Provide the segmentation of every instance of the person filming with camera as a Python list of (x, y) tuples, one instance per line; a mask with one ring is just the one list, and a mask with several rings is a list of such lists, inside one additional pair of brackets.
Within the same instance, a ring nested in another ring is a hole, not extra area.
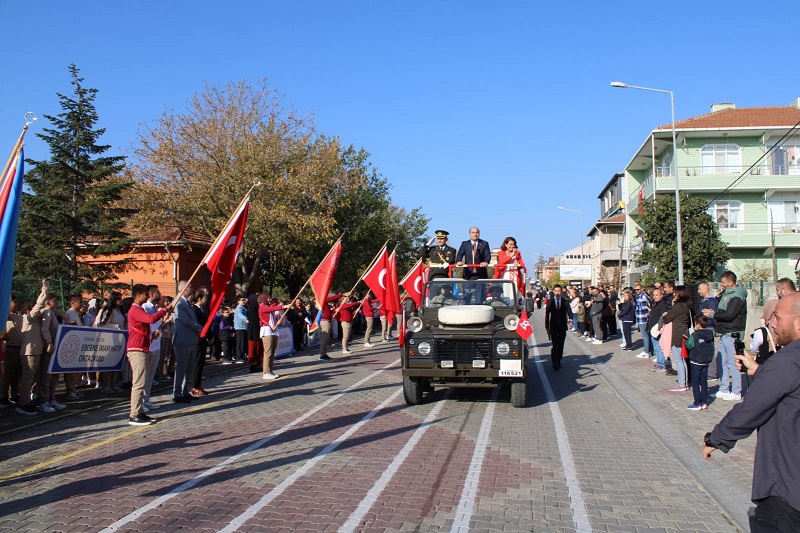
[(737, 368), (735, 357), (736, 351), (735, 347), (736, 339), (744, 338), (747, 318), (747, 292), (745, 288), (738, 286), (736, 274), (730, 271), (725, 271), (721, 277), (721, 284), (723, 291), (720, 296), (718, 308), (716, 312), (710, 309), (701, 310), (705, 316), (716, 321), (716, 335), (720, 337), (718, 345), (718, 356), (722, 362), (723, 371), (716, 399), (735, 401), (741, 400), (742, 385), (741, 376)]

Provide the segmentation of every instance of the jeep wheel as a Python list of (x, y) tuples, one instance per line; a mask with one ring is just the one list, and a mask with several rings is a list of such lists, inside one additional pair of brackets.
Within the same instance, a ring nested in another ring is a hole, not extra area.
[(511, 383), (511, 389), (510, 402), (512, 406), (516, 408), (525, 407), (527, 403), (527, 381), (516, 381)]
[(404, 398), (407, 405), (418, 405), (422, 403), (423, 399), (423, 385), (418, 378), (414, 378), (406, 376), (403, 379), (403, 388)]

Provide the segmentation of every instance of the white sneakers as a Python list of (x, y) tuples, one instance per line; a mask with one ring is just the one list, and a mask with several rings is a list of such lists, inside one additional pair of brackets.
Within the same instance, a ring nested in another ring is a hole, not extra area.
[(373, 347), (374, 345), (370, 343), (366, 342), (368, 343), (364, 343), (364, 347), (367, 348)]
[(352, 351), (348, 350), (342, 350), (342, 353), (345, 354), (352, 354)]
[(741, 394), (733, 394), (732, 392), (719, 390), (721, 391), (709, 395), (718, 399), (729, 401), (740, 401), (742, 398)]
[(603, 341), (596, 339), (595, 338), (592, 342), (593, 344), (598, 345), (603, 344)]
[(640, 359), (649, 358), (649, 354), (646, 352), (643, 351), (635, 356), (638, 358), (642, 358)]
[(278, 378), (280, 376), (273, 372), (268, 372), (270, 373), (264, 373), (262, 377), (266, 380), (273, 380)]

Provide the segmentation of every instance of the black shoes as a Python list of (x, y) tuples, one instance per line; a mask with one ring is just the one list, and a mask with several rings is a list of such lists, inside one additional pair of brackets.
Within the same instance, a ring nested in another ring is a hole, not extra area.
[(183, 396), (181, 397), (173, 398), (173, 402), (176, 403), (191, 403), (191, 399), (187, 397)]
[(326, 355), (321, 355), (319, 359), (322, 361), (331, 361), (332, 359), (332, 358)]
[(140, 413), (138, 416), (129, 418), (129, 425), (134, 426), (145, 426), (154, 424), (157, 421), (143, 413)]

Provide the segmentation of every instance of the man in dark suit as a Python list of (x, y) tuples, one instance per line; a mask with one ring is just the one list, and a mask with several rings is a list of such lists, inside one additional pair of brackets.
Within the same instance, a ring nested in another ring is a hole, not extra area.
[(569, 302), (564, 298), (562, 298), (562, 287), (558, 284), (553, 287), (553, 297), (548, 301), (545, 314), (545, 327), (552, 342), (551, 355), (551, 359), (554, 370), (558, 371), (561, 367), (561, 362), (568, 325), (570, 310)]
[[(189, 373), (193, 351), (199, 342), (199, 334), (204, 327), (198, 322), (194, 311), (186, 296), (182, 295), (175, 305), (174, 320), (173, 346), (176, 358), (173, 391), (173, 401), (179, 403), (189, 403), (191, 398), (189, 391), (192, 379)], [(192, 286), (186, 281), (181, 281), (178, 286), (179, 294), (192, 294)]]
[(488, 242), (480, 239), (480, 229), (473, 226), (470, 230), (470, 240), (463, 241), (457, 253), (456, 260), (457, 266), (462, 266), (466, 264), (480, 266), (474, 267), (465, 267), (462, 278), (467, 280), (476, 279), (484, 279), (488, 278), (488, 274), (487, 267), (491, 259), (491, 251)]

